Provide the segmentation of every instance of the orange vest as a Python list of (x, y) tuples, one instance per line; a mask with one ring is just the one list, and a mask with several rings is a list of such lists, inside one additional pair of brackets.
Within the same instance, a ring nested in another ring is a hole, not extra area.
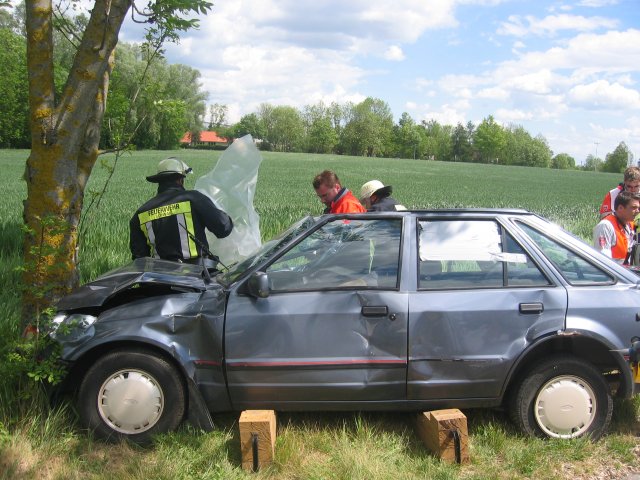
[(610, 222), (613, 226), (616, 237), (616, 244), (611, 247), (612, 258), (625, 260), (625, 264), (628, 264), (627, 258), (629, 253), (629, 242), (632, 237), (634, 229), (633, 221), (626, 225), (621, 224), (621, 223), (615, 215), (611, 214), (603, 219)]

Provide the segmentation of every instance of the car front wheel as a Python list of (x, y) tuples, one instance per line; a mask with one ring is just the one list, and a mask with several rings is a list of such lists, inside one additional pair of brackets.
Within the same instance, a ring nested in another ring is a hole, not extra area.
[(111, 352), (100, 358), (87, 372), (80, 386), (78, 397), (79, 414), (83, 425), (94, 432), (100, 438), (111, 440), (128, 439), (136, 443), (145, 444), (150, 442), (154, 434), (167, 432), (175, 429), (184, 418), (186, 399), (185, 390), (181, 377), (174, 367), (163, 358), (144, 351), (124, 351), (120, 350)]
[(557, 438), (573, 438), (588, 436), (594, 440), (605, 434), (611, 419), (613, 402), (608, 384), (598, 370), (590, 364), (575, 357), (564, 355), (558, 355), (542, 361), (529, 372), (516, 389), (511, 398), (509, 411), (512, 419), (524, 433), (534, 436)]

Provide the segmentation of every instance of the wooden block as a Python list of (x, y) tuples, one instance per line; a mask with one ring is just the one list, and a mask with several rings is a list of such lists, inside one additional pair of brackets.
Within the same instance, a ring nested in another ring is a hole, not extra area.
[(253, 453), (253, 434), (257, 435), (258, 441), (258, 469), (268, 464), (272, 463), (274, 456), (276, 433), (276, 418), (274, 410), (246, 410), (241, 413), (239, 423), (242, 465), (243, 470), (253, 471), (254, 462)]
[(446, 409), (420, 413), (417, 417), (417, 426), (418, 432), (424, 444), (439, 458), (448, 462), (455, 463), (456, 459), (455, 439), (452, 430), (457, 430), (460, 441), (460, 463), (465, 463), (469, 462), (467, 418), (459, 409)]

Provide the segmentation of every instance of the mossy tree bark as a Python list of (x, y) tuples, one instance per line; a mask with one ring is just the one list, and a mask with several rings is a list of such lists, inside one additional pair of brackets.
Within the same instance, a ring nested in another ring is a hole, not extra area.
[(26, 0), (27, 60), (30, 112), (31, 152), (26, 165), (27, 198), (24, 204), (24, 264), (23, 323), (28, 324), (37, 319), (44, 310), (78, 284), (77, 264), (78, 228), (86, 184), (97, 159), (101, 127), (105, 111), (109, 81), (114, 62), (114, 54), (119, 32), (126, 15), (131, 9), (136, 22), (147, 24), (144, 45), (158, 51), (165, 41), (178, 42), (180, 33), (198, 26), (198, 20), (184, 18), (191, 13), (207, 14), (213, 4), (207, 0), (173, 0), (141, 1), (142, 7), (134, 6), (134, 0), (95, 0), (62, 94), (56, 99), (54, 87), (53, 42), (53, 0)]
[(91, 14), (89, 23), (84, 33), (62, 95), (55, 99), (53, 69), (52, 0), (26, 0), (27, 56), (30, 110), (31, 150), (24, 175), (27, 186), (27, 198), (24, 203), (24, 265), (23, 322), (29, 323), (78, 283), (77, 262), (78, 226), (87, 181), (97, 158), (100, 133), (106, 102), (106, 95), (120, 28), (131, 4), (131, 0), (96, 0)]

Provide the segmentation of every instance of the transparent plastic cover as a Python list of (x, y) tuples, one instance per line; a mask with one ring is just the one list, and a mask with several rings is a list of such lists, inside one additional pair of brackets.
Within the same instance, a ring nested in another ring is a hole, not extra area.
[(219, 239), (207, 231), (207, 238), (212, 252), (219, 257), (222, 263), (226, 265), (237, 262), (245, 258), (261, 246), (261, 239), (258, 215), (253, 204), (259, 168), (262, 157), (249, 134), (236, 140), (225, 150), (212, 170), (198, 179), (195, 184), (195, 189), (210, 197), (214, 202), (216, 206), (224, 211), (232, 218), (234, 226), (230, 235), (224, 239)]

